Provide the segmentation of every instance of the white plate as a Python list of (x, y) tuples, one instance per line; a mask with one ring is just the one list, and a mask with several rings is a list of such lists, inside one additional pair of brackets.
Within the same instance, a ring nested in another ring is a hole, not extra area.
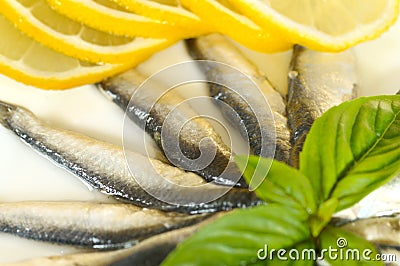
[[(94, 87), (89, 85), (66, 91), (44, 91), (19, 83), (0, 75), (0, 99), (27, 107), (39, 117), (48, 121), (58, 127), (78, 131), (94, 137), (120, 145), (123, 125), (123, 112), (97, 91)], [(34, 152), (6, 129), (0, 126), (0, 202), (30, 200), (69, 200), (108, 201), (107, 197), (89, 189), (75, 177), (54, 165)], [(358, 59), (358, 67), (360, 80), (359, 85), (362, 95), (393, 94), (400, 89), (400, 22), (377, 40), (362, 44), (354, 48)], [(0, 233), (0, 262), (10, 262), (42, 256), (55, 255), (76, 252), (73, 248), (31, 241)], [(248, 56), (259, 65), (278, 89), (282, 91), (286, 91), (287, 69), (290, 57), (290, 53), (267, 55), (247, 51)], [(141, 65), (140, 69), (150, 75), (164, 67), (180, 62), (190, 60), (182, 42), (172, 47), (155, 55), (149, 60)]]

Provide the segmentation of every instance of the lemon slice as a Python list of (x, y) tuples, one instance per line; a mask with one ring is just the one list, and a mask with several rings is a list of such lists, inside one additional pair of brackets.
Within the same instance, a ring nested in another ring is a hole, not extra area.
[(376, 38), (390, 27), (396, 20), (399, 10), (399, 0), (327, 0), (321, 1), (303, 0), (229, 0), (233, 5), (259, 25), (264, 28), (277, 28), (287, 38), (293, 42), (301, 44), (315, 50), (328, 51), (340, 51), (355, 45), (360, 42)]
[(90, 28), (72, 20), (52, 10), (45, 0), (34, 0), (30, 1), (18, 0), (3, 0), (0, 4), (0, 13), (13, 22), (19, 29), (23, 31), (29, 36), (49, 47), (62, 53), (79, 59), (96, 63), (100, 62), (115, 63), (121, 63), (126, 62), (141, 53), (149, 54), (158, 51), (173, 43), (173, 40), (161, 39), (154, 39), (135, 37), (126, 37), (113, 35)]
[(204, 20), (206, 22), (211, 24), (218, 32), (226, 35), (237, 42), (251, 49), (261, 52), (277, 52), (286, 50), (292, 47), (292, 44), (287, 41), (286, 39), (282, 38), (272, 30), (268, 31), (264, 30), (249, 19), (236, 11), (234, 7), (227, 2), (222, 0), (180, 0), (183, 6), (187, 8)]
[(48, 3), (57, 11), (73, 20), (78, 21), (95, 29), (119, 35), (148, 37), (153, 38), (181, 39), (181, 38), (197, 36), (203, 33), (201, 28), (192, 28), (179, 26), (167, 21), (157, 19), (153, 19), (130, 12), (110, 0), (47, 0)]
[(154, 19), (159, 19), (157, 20), (167, 21), (172, 24), (195, 29), (199, 30), (200, 28), (203, 33), (210, 32), (212, 31), (207, 30), (205, 24), (201, 21), (199, 17), (194, 14), (183, 8), (178, 0), (112, 0), (120, 5), (124, 7), (128, 10), (134, 13), (142, 15)]
[(3, 41), (0, 44), (0, 72), (23, 83), (45, 89), (64, 89), (99, 81), (108, 76), (110, 76), (128, 69), (146, 59), (149, 55), (145, 54), (132, 58), (130, 63), (122, 64), (108, 64), (98, 65), (86, 62), (64, 55), (53, 50), (32, 39), (14, 27), (11, 21), (8, 21), (4, 16), (0, 15), (0, 37)]

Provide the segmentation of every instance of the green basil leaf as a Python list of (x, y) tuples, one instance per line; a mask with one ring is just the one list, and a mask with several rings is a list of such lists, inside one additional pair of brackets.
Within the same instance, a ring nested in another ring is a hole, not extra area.
[(307, 244), (312, 247), (312, 238), (309, 231), (307, 223), (308, 216), (303, 212), (277, 204), (269, 204), (248, 209), (235, 210), (219, 219), (212, 224), (205, 226), (175, 249), (167, 258), (163, 263), (164, 266), (195, 265), (234, 265), (261, 264), (265, 265), (266, 262), (258, 259), (258, 253), (262, 256), (265, 245), (267, 245), (269, 250), (274, 249), (287, 249), (301, 245)]
[[(276, 161), (272, 159), (255, 156), (236, 156), (235, 160), (240, 168), (242, 169), (245, 180), (249, 183), (252, 178), (256, 175), (263, 175), (256, 178), (261, 180), (263, 180), (255, 192), (259, 198), (268, 203), (277, 203), (301, 210), (305, 210), (309, 214), (316, 212), (316, 205), (312, 192), (312, 187), (308, 179), (302, 175), (300, 171), (283, 163)], [(269, 166), (261, 171), (256, 171), (257, 165)]]
[(243, 172), (243, 176), (245, 177), (246, 181), (249, 185), (249, 190), (253, 191), (257, 189), (265, 179), (270, 169), (273, 160), (265, 160), (261, 157), (255, 156), (239, 155), (234, 157), (234, 159), (238, 166)]
[(335, 198), (331, 198), (320, 205), (316, 214), (311, 215), (309, 221), (311, 232), (314, 237), (317, 237), (326, 225), (330, 222), (338, 204), (338, 200)]
[(360, 200), (372, 191), (386, 182), (400, 170), (400, 95), (361, 98), (342, 104), (329, 110), (314, 122), (305, 142), (300, 158), (300, 171), (309, 178), (313, 188), (314, 196), (318, 205), (332, 197), (336, 197), (339, 201), (337, 211), (349, 207)]
[(329, 262), (332, 266), (339, 265), (383, 265), (383, 263), (377, 260), (378, 253), (375, 247), (370, 243), (368, 241), (340, 228), (328, 226), (321, 233), (319, 238), (320, 244), (319, 250), (321, 251), (320, 257)]

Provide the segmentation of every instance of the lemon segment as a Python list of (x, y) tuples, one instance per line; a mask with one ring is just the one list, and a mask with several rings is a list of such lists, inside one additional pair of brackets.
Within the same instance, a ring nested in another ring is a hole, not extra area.
[(0, 42), (0, 73), (4, 74), (20, 82), (40, 88), (58, 90), (70, 88), (86, 84), (97, 82), (108, 76), (113, 75), (126, 70), (132, 67), (148, 58), (151, 54), (141, 54), (137, 57), (133, 57), (129, 63), (121, 64), (93, 64), (76, 59), (57, 52), (28, 37), (27, 35), (15, 28), (12, 22), (0, 14), (0, 36), (3, 40), (7, 39), (7, 42)]
[(336, 52), (344, 50), (361, 42), (373, 39), (377, 37), (388, 29), (397, 20), (399, 9), (399, 0), (326, 0), (322, 1), (304, 0), (230, 0), (228, 1), (244, 14), (263, 28), (274, 28), (292, 42), (306, 46), (311, 49), (329, 52)]
[(181, 27), (170, 22), (157, 19), (153, 19), (130, 12), (110, 0), (88, 0), (84, 1), (74, 0), (47, 0), (48, 3), (58, 12), (74, 20), (96, 29), (114, 34), (135, 37), (140, 36), (150, 38), (156, 38), (179, 39), (196, 36), (203, 33), (201, 28), (197, 28)]
[(10, 20), (22, 31), (32, 38), (53, 49), (65, 54), (79, 59), (96, 63), (102, 62), (111, 63), (123, 63), (129, 61), (133, 57), (141, 53), (150, 54), (162, 49), (172, 44), (175, 41), (164, 39), (157, 39), (134, 37), (128, 37), (118, 36), (99, 31), (72, 20), (52, 10), (45, 0), (32, 0), (28, 2), (20, 0), (3, 0), (0, 4), (0, 13)]
[(180, 0), (183, 6), (190, 10), (212, 26), (218, 32), (226, 35), (235, 41), (251, 49), (261, 52), (268, 52), (266, 53), (278, 52), (290, 49), (293, 45), (273, 30), (264, 30), (249, 19), (235, 10), (235, 8), (225, 1), (219, 0)]
[(124, 7), (128, 10), (134, 13), (153, 19), (165, 21), (172, 24), (183, 27), (192, 28), (202, 33), (211, 33), (211, 29), (207, 28), (205, 24), (199, 17), (185, 9), (181, 6), (179, 1), (175, 0), (164, 0), (166, 1), (158, 0), (112, 0), (120, 5)]

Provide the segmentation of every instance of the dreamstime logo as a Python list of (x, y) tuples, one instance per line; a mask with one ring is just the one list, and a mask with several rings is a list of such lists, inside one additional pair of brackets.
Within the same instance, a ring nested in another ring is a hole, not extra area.
[[(249, 138), (256, 139), (259, 146), (258, 154), (265, 157), (274, 157), (275, 149), (275, 126), (270, 126), (273, 119), (272, 112), (263, 94), (256, 85), (247, 75), (228, 65), (212, 61), (190, 61), (168, 67), (151, 76), (137, 88), (129, 103), (124, 119), (133, 119), (142, 129), (144, 133), (143, 138), (147, 152), (148, 148), (145, 141), (150, 134), (170, 163), (182, 170), (174, 169), (167, 170), (157, 161), (151, 159), (152, 155), (140, 157), (130, 155), (128, 151), (124, 149), (129, 169), (136, 181), (148, 193), (159, 200), (172, 204), (182, 205), (207, 203), (220, 197), (229, 191), (236, 182), (240, 180), (242, 174), (233, 162), (232, 155), (225, 161), (226, 152), (216, 143), (219, 138), (210, 129), (210, 121), (228, 133), (230, 148), (234, 153), (239, 142), (231, 137), (225, 119), (221, 119), (221, 115), (211, 112), (207, 106), (213, 103), (218, 106), (223, 116), (230, 118), (243, 136), (252, 136), (244, 139), (250, 148)], [(201, 95), (197, 95), (184, 99), (175, 91), (185, 86), (194, 84), (198, 89), (202, 86), (208, 88), (213, 97)], [(239, 120), (243, 115), (239, 110), (244, 110), (251, 115), (255, 123), (249, 127)], [(199, 182), (199, 177), (189, 174), (183, 177), (183, 170), (200, 174), (215, 181), (207, 183)], [(124, 121), (124, 147), (131, 137), (130, 122)], [(252, 178), (250, 186), (253, 191), (264, 180)], [(198, 72), (198, 67), (206, 72), (206, 78)], [(215, 186), (215, 183), (225, 182), (229, 186)], [(138, 165), (147, 172), (139, 174)], [(225, 169), (218, 169), (222, 164)], [(197, 107), (196, 113), (192, 107)], [(250, 154), (249, 147), (246, 153)]]
[(348, 244), (347, 240), (345, 238), (341, 237), (337, 239), (337, 243), (336, 243), (338, 248), (345, 248)]
[(395, 254), (377, 254), (372, 250), (367, 248), (362, 250), (348, 247), (348, 240), (340, 236), (336, 241), (336, 246), (329, 246), (326, 248), (320, 250), (318, 254), (314, 248), (298, 249), (270, 249), (267, 243), (263, 247), (257, 251), (257, 258), (260, 260), (276, 260), (285, 261), (289, 260), (298, 261), (347, 261), (377, 261), (394, 262), (398, 260)]

